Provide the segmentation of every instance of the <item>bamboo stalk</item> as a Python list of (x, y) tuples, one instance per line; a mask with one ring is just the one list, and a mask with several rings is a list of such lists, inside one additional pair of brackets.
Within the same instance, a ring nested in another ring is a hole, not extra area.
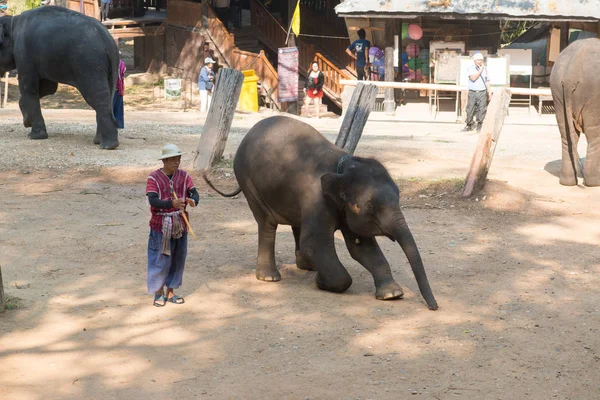
[[(196, 237), (187, 218), (185, 214), (185, 210), (182, 210), (182, 214), (181, 214), (187, 226), (189, 231), (194, 239), (196, 240)], [(172, 191), (173, 195), (176, 198), (174, 199), (178, 199), (177, 195), (176, 194), (174, 190), (173, 192)]]

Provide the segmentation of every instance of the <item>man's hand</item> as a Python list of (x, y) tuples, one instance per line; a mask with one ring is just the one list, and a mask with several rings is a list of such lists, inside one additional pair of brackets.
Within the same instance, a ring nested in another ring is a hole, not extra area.
[(191, 198), (187, 198), (186, 200), (187, 204), (191, 206), (192, 207), (196, 207), (195, 201), (192, 199)]
[(185, 206), (185, 201), (182, 199), (178, 199), (180, 198), (172, 200), (172, 204), (174, 208), (181, 210), (183, 210)]

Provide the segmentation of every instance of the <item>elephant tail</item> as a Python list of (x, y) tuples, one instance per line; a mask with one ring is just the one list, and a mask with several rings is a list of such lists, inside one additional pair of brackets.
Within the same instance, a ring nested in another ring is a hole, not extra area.
[(569, 155), (572, 166), (574, 173), (574, 179), (577, 183), (577, 174), (579, 161), (575, 156), (577, 150), (574, 146), (575, 141), (573, 135), (576, 135), (574, 123), (572, 103), (571, 101), (572, 93), (566, 94), (567, 90), (565, 86), (565, 82), (563, 80), (562, 85), (562, 95), (566, 137), (568, 148)]
[(241, 187), (238, 186), (238, 187), (234, 192), (230, 193), (224, 193), (219, 190), (213, 185), (209, 179), (206, 174), (206, 172), (204, 172), (202, 176), (203, 176), (204, 181), (215, 191), (219, 194), (224, 197), (232, 197), (238, 195), (241, 191)]

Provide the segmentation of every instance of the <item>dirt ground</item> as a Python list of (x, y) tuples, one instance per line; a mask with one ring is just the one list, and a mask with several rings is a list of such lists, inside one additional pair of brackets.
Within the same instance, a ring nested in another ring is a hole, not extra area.
[[(379, 241), (406, 296), (402, 301), (376, 301), (371, 276), (349, 256), (338, 233), (338, 254), (355, 280), (345, 294), (324, 293), (314, 286), (314, 273), (295, 268), (293, 236), (289, 227), (279, 227), (276, 247), (282, 282), (265, 283), (254, 279), (257, 239), (255, 222), (244, 198), (224, 199), (209, 190), (190, 166), (203, 123), (199, 113), (128, 111), (119, 149), (105, 152), (92, 144), (96, 117), (88, 110), (43, 110), (51, 137), (44, 141), (28, 141), (18, 108), (0, 110), (0, 203), (0, 262), (10, 309), (0, 316), (0, 386), (5, 399), (408, 399), (600, 399), (600, 265), (598, 189), (558, 185), (560, 146), (554, 118), (511, 116), (507, 119), (484, 192), (472, 199), (460, 199), (460, 186), (478, 136), (459, 132), (460, 125), (445, 122), (393, 121), (373, 113), (356, 154), (379, 158), (399, 182), (404, 213), (419, 247), (440, 310), (428, 311), (400, 246), (384, 238)], [(190, 171), (201, 192), (200, 206), (189, 213), (198, 241), (190, 240), (183, 288), (186, 304), (153, 308), (145, 286), (149, 211), (144, 200), (145, 176), (156, 167), (160, 146), (170, 141), (184, 148), (183, 167)], [(236, 115), (221, 167), (214, 172), (215, 183), (225, 189), (235, 188), (229, 160), (246, 131), (265, 114)], [(307, 120), (333, 141), (342, 119), (338, 118)]]

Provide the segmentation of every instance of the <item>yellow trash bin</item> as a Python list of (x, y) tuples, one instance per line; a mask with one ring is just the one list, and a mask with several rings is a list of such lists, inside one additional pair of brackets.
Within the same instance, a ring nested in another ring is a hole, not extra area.
[(242, 86), (238, 103), (238, 109), (245, 111), (252, 112), (259, 112), (258, 99), (258, 90), (257, 83), (259, 79), (255, 74), (255, 70), (246, 70), (242, 72), (244, 76), (244, 80)]

